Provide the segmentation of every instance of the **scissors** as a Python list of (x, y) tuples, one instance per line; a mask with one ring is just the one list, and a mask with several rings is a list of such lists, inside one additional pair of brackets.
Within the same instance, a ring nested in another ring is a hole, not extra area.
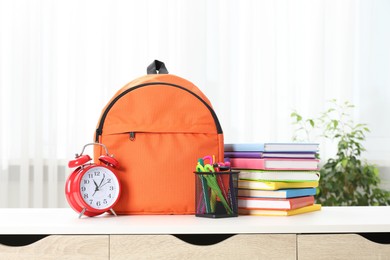
[(201, 163), (198, 162), (197, 166), (196, 167), (196, 171), (199, 172), (215, 172), (214, 167), (210, 164), (206, 164), (202, 166)]
[[(209, 179), (211, 176), (204, 174), (203, 173), (200, 177), (202, 182), (202, 186), (205, 200), (207, 200), (206, 203), (206, 212), (208, 213), (213, 212), (215, 211), (216, 201), (217, 195), (214, 189), (210, 186)], [(203, 159), (200, 159), (196, 167), (196, 171), (199, 172), (215, 172), (214, 167), (210, 164), (206, 164), (202, 166), (202, 162), (204, 163)], [(209, 197), (207, 185), (211, 188), (211, 192), (210, 197)], [(210, 211), (207, 211), (207, 206), (209, 206)]]
[[(207, 155), (200, 159), (198, 160), (202, 162), (203, 162), (203, 166), (204, 165), (204, 161), (208, 160), (210, 164), (212, 164), (215, 171), (216, 172), (225, 171), (230, 170), (230, 162), (221, 162), (217, 163), (215, 157), (215, 155)], [(217, 173), (217, 178), (218, 188), (222, 188), (223, 197), (226, 198), (228, 198), (221, 175), (218, 175)]]
[[(211, 203), (208, 191), (207, 184), (207, 180), (203, 174), (202, 173), (199, 177), (201, 181), (202, 187), (202, 191), (205, 205), (206, 211), (206, 213), (210, 213), (212, 212)], [(210, 168), (207, 166), (205, 170), (205, 167), (203, 159), (199, 159), (197, 164), (196, 167), (196, 172), (206, 172), (206, 169)]]

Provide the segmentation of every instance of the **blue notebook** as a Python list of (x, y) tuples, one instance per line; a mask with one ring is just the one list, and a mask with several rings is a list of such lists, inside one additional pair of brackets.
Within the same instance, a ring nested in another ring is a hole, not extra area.
[(316, 188), (298, 188), (296, 189), (292, 189), (270, 190), (262, 190), (242, 189), (238, 189), (238, 196), (243, 197), (249, 197), (270, 198), (290, 198), (306, 196), (311, 196), (316, 194)]

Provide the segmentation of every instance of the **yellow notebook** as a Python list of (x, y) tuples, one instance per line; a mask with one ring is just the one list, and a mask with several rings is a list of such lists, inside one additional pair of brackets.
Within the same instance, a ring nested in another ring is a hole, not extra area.
[(290, 210), (269, 210), (263, 209), (265, 210), (257, 209), (247, 209), (239, 208), (238, 210), (239, 214), (243, 215), (247, 215), (268, 216), (288, 216), (300, 214), (310, 212), (317, 211), (321, 209), (321, 204), (315, 204), (308, 206)]
[(275, 190), (291, 188), (304, 188), (317, 187), (319, 183), (318, 181), (298, 182), (271, 182), (255, 181), (243, 180), (239, 180), (238, 183), (238, 188), (241, 189), (252, 189), (271, 190)]

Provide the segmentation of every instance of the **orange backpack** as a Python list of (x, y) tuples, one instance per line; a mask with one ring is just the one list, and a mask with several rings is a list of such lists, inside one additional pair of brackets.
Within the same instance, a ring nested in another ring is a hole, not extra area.
[[(122, 187), (121, 197), (113, 209), (119, 214), (195, 214), (195, 180), (194, 171), (198, 159), (207, 155), (215, 155), (216, 160), (223, 161), (223, 132), (218, 119), (207, 97), (194, 85), (190, 82), (177, 76), (168, 73), (163, 62), (155, 61), (147, 68), (148, 74), (129, 83), (117, 92), (103, 110), (95, 134), (95, 141), (104, 144), (120, 163), (118, 174)], [(94, 159), (105, 153), (100, 145), (94, 147)]]

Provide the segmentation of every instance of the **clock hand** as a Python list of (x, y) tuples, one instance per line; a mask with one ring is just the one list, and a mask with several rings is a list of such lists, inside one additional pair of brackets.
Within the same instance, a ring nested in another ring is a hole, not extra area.
[(95, 181), (94, 179), (93, 181), (95, 185), (95, 190), (96, 192), (99, 188), (99, 187)]
[(99, 187), (101, 188), (105, 185), (111, 182), (107, 182), (105, 183), (101, 186)]
[(98, 187), (100, 188), (105, 178), (105, 174), (103, 174), (103, 177)]
[(96, 192), (97, 191), (99, 190), (99, 187), (95, 181), (94, 179), (93, 181), (95, 185), (95, 190), (93, 194), (91, 195), (94, 196)]
[(99, 192), (100, 186), (104, 180), (105, 178), (105, 174), (103, 174), (103, 177), (99, 185), (97, 185), (97, 184), (94, 179), (93, 181), (95, 185), (95, 190), (93, 194), (92, 195), (93, 197), (98, 190)]

